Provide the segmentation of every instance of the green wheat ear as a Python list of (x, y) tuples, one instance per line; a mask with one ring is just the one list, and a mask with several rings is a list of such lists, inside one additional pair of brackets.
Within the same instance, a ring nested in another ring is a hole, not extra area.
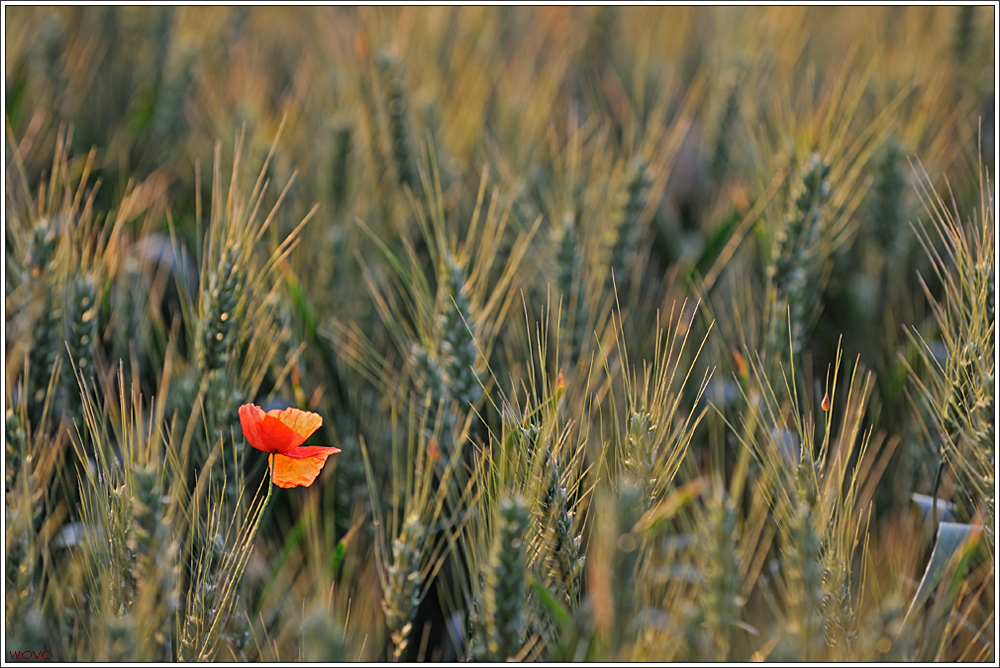
[(650, 509), (656, 500), (655, 487), (657, 480), (656, 464), (659, 452), (658, 444), (654, 440), (655, 428), (645, 407), (640, 406), (631, 412), (628, 422), (627, 441), (625, 465), (629, 467), (638, 486), (640, 495), (639, 513), (644, 513)]
[(717, 186), (721, 184), (729, 170), (732, 159), (732, 147), (734, 143), (734, 131), (739, 120), (741, 87), (737, 75), (728, 86), (725, 103), (718, 123), (710, 165), (710, 174), (713, 182)]
[(608, 289), (617, 289), (619, 295), (625, 297), (629, 292), (636, 255), (643, 236), (642, 215), (647, 203), (652, 182), (652, 177), (646, 158), (637, 154), (628, 165), (629, 180), (627, 185), (625, 202), (610, 256), (610, 264), (614, 279), (613, 285), (609, 276)]
[(853, 604), (849, 571), (845, 568), (838, 568), (834, 561), (833, 552), (828, 550), (824, 558), (825, 565), (823, 583), (824, 589), (823, 612), (826, 620), (825, 625), (826, 641), (835, 659), (846, 661), (854, 655), (859, 636), (858, 616)]
[(444, 296), (442, 308), (443, 312), (439, 317), (440, 329), (442, 337), (441, 353), (445, 360), (448, 386), (448, 395), (458, 401), (461, 409), (476, 405), (482, 395), (482, 387), (474, 369), (478, 356), (474, 332), (469, 330), (475, 317), (464, 270), (449, 251), (444, 256)]
[(889, 138), (874, 161), (874, 173), (875, 179), (871, 191), (870, 223), (877, 239), (884, 252), (898, 258), (909, 237), (905, 228), (906, 221), (903, 198), (907, 183), (903, 168), (904, 151), (897, 140)]
[(582, 533), (576, 525), (576, 511), (572, 508), (566, 487), (561, 480), (561, 468), (556, 457), (548, 458), (549, 480), (542, 504), (542, 511), (546, 514), (545, 559), (547, 564), (548, 580), (553, 584), (563, 603), (571, 609), (576, 608), (586, 558), (582, 546)]
[(382, 606), (386, 623), (393, 645), (393, 658), (398, 661), (409, 644), (413, 620), (419, 606), (423, 581), (421, 552), (424, 540), (424, 528), (418, 515), (414, 512), (406, 518), (399, 536), (394, 539), (392, 549), (392, 562), (387, 568), (387, 581)]
[(62, 314), (61, 305), (54, 288), (50, 268), (57, 242), (54, 224), (46, 217), (37, 222), (32, 230), (24, 263), (24, 282), (34, 288), (40, 295), (40, 312), (33, 330), (33, 338), (28, 357), (27, 400), (29, 414), (32, 424), (37, 428), (41, 420), (55, 362), (64, 352), (59, 334), (62, 324)]
[(332, 139), (333, 147), (331, 165), (331, 199), (334, 213), (339, 214), (343, 212), (346, 201), (350, 179), (350, 166), (353, 143), (354, 126), (352, 122), (346, 121), (337, 124), (332, 131)]
[(518, 655), (522, 646), (526, 625), (525, 605), (527, 598), (525, 531), (527, 527), (528, 511), (523, 500), (516, 496), (503, 499), (500, 504), (500, 521), (486, 578), (485, 615), (487, 634), (487, 656), (489, 661), (504, 661)]
[(416, 155), (412, 133), (411, 111), (408, 102), (403, 69), (396, 56), (387, 52), (380, 55), (376, 62), (381, 76), (385, 94), (392, 156), (394, 161), (400, 186), (406, 185), (415, 191), (420, 184), (416, 166)]
[(204, 295), (205, 303), (201, 325), (202, 331), (202, 352), (200, 362), (203, 373), (219, 370), (226, 365), (233, 327), (238, 318), (237, 310), (243, 279), (243, 273), (241, 267), (241, 251), (237, 245), (227, 245), (217, 269), (210, 278), (209, 288)]
[(417, 343), (412, 343), (410, 353), (410, 365), (414, 376), (413, 381), (418, 391), (431, 394), (431, 405), (436, 405), (441, 398), (445, 396), (446, 390), (444, 370), (436, 358), (431, 356), (425, 348)]
[[(87, 379), (93, 371), (93, 353), (97, 332), (97, 323), (96, 288), (92, 277), (85, 276), (76, 278), (69, 282), (68, 306), (66, 313), (66, 345), (67, 365), (63, 368), (72, 369), (74, 365), (79, 373)], [(80, 404), (80, 391), (73, 373), (63, 375), (64, 397), (67, 409), (71, 415), (78, 415)]]
[(616, 508), (617, 513), (615, 534), (616, 540), (613, 547), (612, 574), (614, 581), (613, 595), (615, 628), (615, 644), (619, 647), (630, 644), (635, 638), (635, 618), (640, 602), (640, 582), (637, 578), (637, 567), (640, 561), (640, 551), (639, 538), (632, 530), (646, 505), (640, 486), (630, 481), (623, 481), (619, 487)]
[(735, 503), (723, 493), (713, 494), (708, 503), (707, 521), (704, 525), (701, 538), (705, 546), (702, 562), (703, 583), (701, 589), (705, 619), (705, 628), (711, 644), (711, 655), (715, 660), (724, 661), (730, 656), (734, 632), (740, 619), (743, 602), (739, 595), (740, 556), (737, 547), (737, 521)]
[(39, 220), (32, 231), (29, 248), (25, 262), (29, 276), (33, 279), (38, 279), (45, 273), (54, 254), (57, 241), (54, 226), (47, 217)]
[(28, 358), (28, 409), (32, 424), (37, 430), (42, 419), (56, 363), (61, 357), (59, 332), (62, 324), (62, 311), (59, 301), (50, 287), (46, 287), (42, 293), (42, 308), (39, 320), (34, 329), (34, 336)]
[(782, 565), (785, 577), (785, 592), (788, 622), (787, 631), (788, 639), (782, 653), (793, 660), (814, 661), (821, 659), (825, 643), (825, 627), (823, 578), (822, 541), (814, 526), (813, 512), (809, 505), (800, 501), (789, 510), (788, 529), (781, 543)]
[(814, 312), (819, 302), (814, 283), (817, 259), (817, 247), (822, 241), (822, 231), (832, 187), (829, 178), (830, 166), (819, 154), (813, 154), (809, 159), (785, 223), (777, 237), (773, 259), (767, 273), (775, 296), (770, 315), (770, 332), (767, 350), (786, 350), (790, 344), (793, 355), (798, 355), (803, 347)]
[(575, 214), (571, 211), (565, 211), (558, 224), (553, 225), (551, 235), (555, 250), (556, 282), (562, 302), (562, 311), (567, 314), (564, 321), (568, 323), (568, 360), (575, 362), (586, 339), (586, 316), (585, 312), (586, 294), (586, 284), (583, 273), (583, 254), (578, 243), (578, 227)]

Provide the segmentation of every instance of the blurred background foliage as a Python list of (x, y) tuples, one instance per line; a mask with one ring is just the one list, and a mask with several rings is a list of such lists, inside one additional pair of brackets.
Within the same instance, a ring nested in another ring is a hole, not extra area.
[[(49, 649), (61, 660), (846, 660), (994, 660), (994, 277), (995, 7), (414, 8), (5, 7), (6, 646)], [(325, 423), (312, 442), (342, 447), (310, 489), (282, 491), (260, 508), (265, 459), (245, 447), (235, 409), (246, 402), (319, 411)]]

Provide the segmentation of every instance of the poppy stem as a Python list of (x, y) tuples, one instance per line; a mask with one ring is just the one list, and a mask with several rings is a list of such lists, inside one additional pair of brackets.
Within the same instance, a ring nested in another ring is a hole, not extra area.
[(248, 535), (247, 544), (252, 545), (259, 527), (260, 523), (269, 501), (274, 487), (272, 462), (273, 454), (268, 454), (269, 466), (269, 473), (268, 490), (266, 495), (257, 512), (254, 524), (252, 531)]

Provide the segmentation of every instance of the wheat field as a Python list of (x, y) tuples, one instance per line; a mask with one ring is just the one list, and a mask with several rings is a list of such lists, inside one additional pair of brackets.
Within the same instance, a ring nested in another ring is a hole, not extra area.
[[(995, 661), (995, 5), (970, 7), (5, 7), (4, 660), (84, 661), (685, 661)], [(239, 407), (249, 405), (321, 415), (302, 452), (330, 445), (315, 481), (286, 489)]]

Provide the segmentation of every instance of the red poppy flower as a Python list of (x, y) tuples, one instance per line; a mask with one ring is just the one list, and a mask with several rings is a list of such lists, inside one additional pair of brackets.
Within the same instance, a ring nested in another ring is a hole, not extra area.
[(254, 404), (247, 404), (240, 407), (239, 414), (244, 435), (253, 447), (269, 454), (272, 481), (280, 487), (289, 488), (301, 485), (308, 486), (313, 483), (330, 455), (340, 452), (340, 448), (316, 446), (302, 447), (305, 440), (322, 425), (322, 417), (316, 413), (290, 408), (280, 411), (276, 409), (266, 412)]

